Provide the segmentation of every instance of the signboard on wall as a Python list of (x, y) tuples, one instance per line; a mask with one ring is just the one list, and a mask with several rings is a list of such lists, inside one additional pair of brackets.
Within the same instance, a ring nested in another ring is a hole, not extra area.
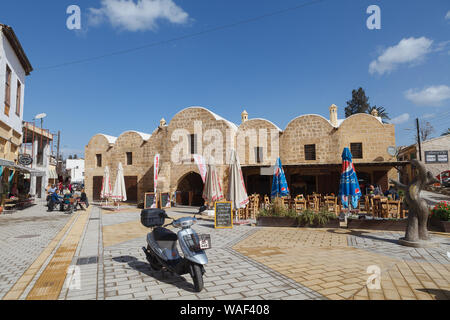
[(32, 155), (26, 154), (20, 154), (18, 158), (19, 165), (20, 164), (24, 166), (27, 166), (32, 164), (33, 160), (31, 156)]
[(425, 151), (425, 163), (430, 164), (437, 163), (435, 164), (442, 163), (448, 163), (448, 151)]

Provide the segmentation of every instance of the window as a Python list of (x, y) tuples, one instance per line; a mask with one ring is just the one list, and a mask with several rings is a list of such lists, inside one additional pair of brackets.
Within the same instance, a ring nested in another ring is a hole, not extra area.
[(102, 155), (100, 154), (96, 154), (97, 167), (102, 167)]
[(21, 99), (21, 82), (19, 81), (17, 81), (17, 85), (16, 100), (16, 115), (20, 117)]
[(353, 158), (356, 159), (362, 159), (363, 157), (362, 143), (351, 143), (350, 146), (350, 150)]
[(127, 152), (126, 155), (126, 159), (127, 165), (132, 165), (132, 152)]
[(316, 160), (316, 145), (314, 144), (308, 144), (310, 145), (305, 145), (304, 148), (305, 156), (305, 160)]
[(255, 147), (255, 158), (257, 163), (262, 163), (263, 161), (263, 147)]
[(197, 136), (196, 134), (192, 134), (189, 136), (190, 150), (190, 154), (196, 154), (197, 152)]
[(7, 64), (6, 69), (5, 88), (5, 107), (4, 111), (5, 115), (9, 116), (10, 104), (11, 83), (11, 70)]

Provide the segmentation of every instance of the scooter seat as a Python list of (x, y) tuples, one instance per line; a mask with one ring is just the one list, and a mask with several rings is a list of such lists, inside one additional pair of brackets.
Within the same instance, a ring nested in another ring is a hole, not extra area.
[(178, 236), (175, 233), (168, 229), (160, 227), (158, 227), (153, 230), (153, 233), (155, 241), (176, 241), (178, 240)]

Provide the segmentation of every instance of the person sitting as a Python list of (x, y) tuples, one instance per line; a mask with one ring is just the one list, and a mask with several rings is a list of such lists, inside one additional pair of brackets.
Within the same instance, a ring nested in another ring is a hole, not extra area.
[(393, 200), (398, 200), (399, 198), (399, 197), (398, 193), (394, 187), (394, 186), (391, 185), (389, 188), (389, 190), (388, 190), (383, 194), (387, 197), (391, 196)]
[(82, 189), (81, 192), (78, 204), (80, 207), (80, 208), (84, 210), (82, 206), (82, 203), (84, 203), (86, 208), (90, 207), (89, 206), (89, 204), (87, 196), (84, 189)]
[(51, 195), (50, 200), (48, 204), (48, 211), (53, 211), (54, 206), (55, 206), (60, 203), (62, 198), (59, 194), (59, 190), (56, 189)]
[(64, 208), (70, 209), (71, 204), (70, 201), (71, 197), (72, 199), (72, 195), (68, 189), (66, 189), (64, 193), (63, 201), (60, 204), (60, 211), (65, 211)]
[(369, 195), (373, 197), (374, 196), (382, 195), (379, 189), (374, 187), (375, 186), (371, 185), (369, 187)]

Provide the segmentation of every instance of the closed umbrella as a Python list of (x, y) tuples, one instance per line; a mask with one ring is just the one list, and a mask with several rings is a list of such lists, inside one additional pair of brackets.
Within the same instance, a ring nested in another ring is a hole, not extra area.
[(109, 167), (107, 166), (105, 166), (103, 179), (102, 183), (102, 187), (101, 191), (100, 196), (102, 199), (106, 199), (106, 203), (107, 205), (107, 200), (111, 195), (112, 188), (111, 187), (110, 174)]
[(349, 208), (351, 204), (352, 208), (357, 208), (359, 198), (361, 197), (361, 193), (359, 184), (354, 166), (352, 162), (352, 155), (349, 149), (347, 147), (343, 149), (342, 158), (342, 171), (340, 180), (339, 195), (341, 197), (341, 201), (344, 208)]
[(282, 159), (278, 158), (275, 165), (273, 179), (271, 195), (273, 197), (285, 196), (289, 195), (289, 190), (287, 182), (282, 166), (281, 160)]
[(217, 172), (216, 167), (214, 164), (212, 159), (208, 165), (207, 163), (207, 170), (204, 187), (203, 192), (203, 198), (207, 203), (211, 203), (222, 200), (224, 197), (222, 189)]
[(118, 202), (127, 200), (126, 190), (124, 176), (122, 163), (120, 162), (119, 162), (117, 174), (115, 183), (113, 191), (111, 197)]
[(238, 210), (236, 209), (245, 208), (249, 201), (242, 173), (241, 166), (237, 154), (235, 150), (231, 150), (230, 172), (229, 181), (229, 193), (228, 200), (232, 201), (233, 209)]

